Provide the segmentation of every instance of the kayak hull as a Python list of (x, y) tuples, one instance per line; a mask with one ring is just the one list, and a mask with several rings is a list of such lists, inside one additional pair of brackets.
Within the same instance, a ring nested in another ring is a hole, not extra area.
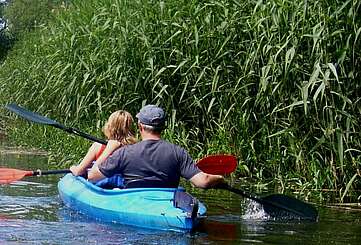
[(67, 174), (59, 181), (58, 185), (59, 195), (65, 205), (74, 210), (101, 221), (130, 225), (144, 228), (162, 230), (185, 231), (189, 231), (195, 228), (206, 216), (206, 209), (204, 205), (199, 202), (198, 213), (196, 217), (192, 217), (189, 213), (173, 206), (174, 194), (177, 191), (184, 192), (184, 188), (142, 188), (120, 189), (107, 190), (94, 185), (87, 181), (81, 177), (76, 177), (71, 174)]

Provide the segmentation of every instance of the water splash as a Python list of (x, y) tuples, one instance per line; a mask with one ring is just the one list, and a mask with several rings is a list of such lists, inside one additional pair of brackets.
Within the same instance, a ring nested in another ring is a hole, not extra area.
[(246, 201), (244, 208), (245, 208), (245, 212), (242, 216), (242, 219), (249, 220), (270, 220), (271, 218), (264, 210), (262, 205), (257, 202), (250, 200), (248, 201)]

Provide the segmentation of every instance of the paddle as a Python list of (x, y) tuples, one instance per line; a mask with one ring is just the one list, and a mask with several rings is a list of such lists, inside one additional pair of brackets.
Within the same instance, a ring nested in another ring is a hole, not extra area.
[(25, 177), (28, 176), (39, 176), (55, 174), (63, 174), (70, 173), (70, 169), (60, 170), (46, 170), (48, 171), (37, 170), (33, 171), (29, 170), (24, 170), (8, 168), (0, 168), (0, 184), (8, 184), (12, 182), (20, 180)]
[[(252, 200), (257, 202), (262, 205), (265, 212), (272, 217), (278, 219), (295, 219), (304, 220), (317, 221), (318, 217), (317, 210), (311, 205), (301, 201), (292, 197), (281, 194), (275, 194), (262, 197), (258, 197), (247, 193), (242, 190), (230, 186), (226, 183), (216, 187), (218, 189), (224, 189)], [(213, 174), (229, 174), (235, 170), (237, 164), (237, 160), (234, 156), (228, 155), (215, 155), (206, 157), (200, 160), (197, 164), (200, 169), (206, 173)]]
[[(237, 165), (236, 158), (232, 156), (228, 155), (213, 155), (202, 158), (198, 163), (199, 167), (200, 166), (209, 173), (218, 174), (222, 174), (220, 173), (226, 174), (234, 171), (234, 169), (230, 171), (231, 168), (235, 168)], [(39, 176), (53, 174), (64, 174), (71, 173), (70, 169), (58, 170), (52, 170), (44, 171), (38, 170), (34, 171), (9, 168), (0, 168), (0, 184), (8, 184), (12, 182), (20, 180), (27, 176)], [(222, 171), (221, 163), (223, 165), (226, 171)], [(217, 163), (218, 160), (218, 165)]]
[[(235, 168), (236, 164), (236, 158), (230, 155), (211, 155), (201, 159), (198, 163), (202, 168), (207, 169), (208, 173), (221, 173), (221, 172), (225, 174), (232, 172), (234, 169), (230, 172), (230, 167)], [(0, 184), (8, 184), (12, 182), (20, 180), (27, 176), (38, 176), (54, 174), (62, 174), (71, 173), (70, 169), (58, 170), (50, 170), (46, 171), (38, 170), (34, 171), (28, 170), (24, 170), (8, 168), (0, 168)], [(221, 171), (220, 164), (224, 164), (225, 171)], [(218, 160), (218, 165), (216, 164)]]
[(210, 155), (205, 157), (201, 159), (197, 162), (197, 166), (204, 172), (209, 174), (222, 175), (226, 175), (231, 173), (234, 172), (237, 166), (237, 160), (235, 156), (231, 155), (221, 154), (217, 154), (219, 155)]
[[(226, 174), (234, 171), (236, 164), (236, 157), (229, 155), (211, 155), (201, 159), (198, 163), (199, 167), (200, 166), (209, 173), (219, 174), (221, 173)], [(68, 169), (62, 170), (50, 170), (46, 171), (36, 170), (37, 171), (15, 169), (9, 168), (0, 168), (0, 184), (8, 184), (12, 182), (20, 180), (27, 176), (38, 176), (54, 174), (64, 174), (72, 172)], [(226, 171), (222, 171), (221, 164), (225, 165), (223, 166)], [(234, 170), (230, 171), (232, 167)]]
[(79, 130), (75, 128), (67, 127), (51, 119), (45, 117), (36, 113), (29, 111), (15, 104), (9, 104), (4, 107), (11, 111), (20, 116), (30, 121), (41, 124), (46, 125), (52, 126), (73, 134), (80, 136), (92, 141), (98, 142), (98, 143), (106, 145), (107, 141), (95, 137), (86, 133), (82, 132)]

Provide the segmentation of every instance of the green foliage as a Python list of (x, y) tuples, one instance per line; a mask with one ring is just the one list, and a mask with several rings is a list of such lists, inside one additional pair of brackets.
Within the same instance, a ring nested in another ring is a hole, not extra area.
[(69, 124), (96, 125), (98, 130), (111, 111), (124, 108), (134, 114), (146, 103), (159, 103), (169, 112), (169, 129), (166, 134), (168, 138), (187, 147), (195, 157), (198, 152), (228, 152), (237, 154), (246, 173), (252, 178), (267, 179), (286, 175), (291, 178), (296, 176), (318, 188), (337, 188), (351, 190), (351, 185), (360, 186), (355, 176), (355, 170), (360, 168), (361, 139), (359, 130), (361, 107), (360, 60), (361, 2), (356, 0), (340, 1), (315, 0), (301, 1), (272, 0), (268, 1), (208, 1), (90, 0), (86, 1), (74, 0), (71, 6), (65, 6), (50, 23), (17, 45), (0, 70), (0, 86), (3, 90), (1, 103), (15, 102)]
[(38, 26), (46, 24), (48, 20), (52, 17), (52, 12), (57, 5), (58, 5), (60, 1), (55, 0), (11, 0), (8, 4), (4, 9), (4, 17), (8, 20), (10, 32), (14, 37), (18, 37), (28, 32), (34, 30)]

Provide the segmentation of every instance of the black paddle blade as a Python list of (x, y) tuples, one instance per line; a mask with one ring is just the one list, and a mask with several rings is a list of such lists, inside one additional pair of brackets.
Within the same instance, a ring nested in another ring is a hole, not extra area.
[(9, 104), (4, 107), (11, 111), (20, 116), (30, 121), (41, 124), (50, 125), (61, 128), (64, 128), (59, 123), (55, 121), (38, 114), (27, 110), (15, 104)]
[(318, 213), (316, 209), (311, 205), (289, 196), (284, 195), (280, 194), (273, 194), (275, 195), (270, 195), (259, 199), (263, 202), (262, 203), (264, 211), (272, 217), (278, 220), (301, 220), (318, 221)]
[(5, 108), (30, 121), (41, 124), (46, 125), (52, 126), (63, 130), (69, 133), (72, 133), (90, 140), (93, 141), (106, 145), (108, 141), (101, 139), (97, 138), (93, 136), (83, 132), (75, 128), (70, 128), (63, 125), (51, 119), (45, 117), (36, 113), (29, 111), (15, 104), (9, 104), (5, 106)]

